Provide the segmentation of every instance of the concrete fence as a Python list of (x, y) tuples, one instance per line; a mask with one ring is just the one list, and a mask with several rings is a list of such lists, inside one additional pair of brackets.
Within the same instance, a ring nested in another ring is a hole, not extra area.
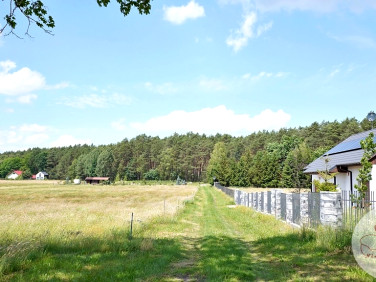
[[(256, 211), (272, 215), (279, 219), (283, 220), (290, 224), (297, 226), (317, 226), (318, 224), (329, 225), (334, 227), (338, 227), (342, 226), (342, 218), (343, 214), (341, 192), (300, 193), (286, 193), (281, 189), (273, 189), (270, 191), (249, 193), (239, 190), (234, 190), (233, 197), (236, 204), (237, 205), (253, 208)], [(214, 186), (223, 191), (222, 187), (219, 183), (215, 183)]]

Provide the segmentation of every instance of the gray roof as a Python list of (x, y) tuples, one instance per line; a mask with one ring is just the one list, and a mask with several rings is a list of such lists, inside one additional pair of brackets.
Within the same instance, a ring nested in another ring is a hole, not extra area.
[[(376, 129), (367, 131), (353, 135), (349, 137), (345, 140), (334, 147), (325, 153), (320, 157), (311, 163), (305, 168), (304, 173), (311, 174), (317, 173), (318, 170), (322, 171), (328, 169), (341, 165), (345, 166), (354, 165), (360, 165), (360, 161), (363, 155), (364, 151), (360, 145), (360, 141), (364, 139), (372, 132), (376, 135)], [(326, 168), (325, 159), (327, 157), (329, 161)], [(375, 136), (374, 143), (376, 140)]]
[(311, 163), (306, 167), (304, 173), (313, 174), (313, 173), (317, 173), (318, 170), (322, 171), (326, 170), (325, 158), (327, 157), (329, 158), (328, 167), (326, 168), (330, 169), (338, 165), (347, 165), (345, 166), (354, 165), (359, 165), (364, 151), (363, 149), (357, 149), (359, 150), (355, 150), (327, 156), (325, 155), (322, 156)]

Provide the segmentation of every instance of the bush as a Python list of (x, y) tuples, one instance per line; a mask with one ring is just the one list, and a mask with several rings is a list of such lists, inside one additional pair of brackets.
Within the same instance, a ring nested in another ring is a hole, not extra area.
[(154, 169), (150, 169), (148, 172), (144, 173), (144, 180), (159, 180), (159, 175), (158, 171)]
[(329, 182), (321, 182), (318, 180), (314, 180), (314, 185), (316, 189), (316, 192), (325, 191), (336, 192), (337, 190), (337, 185), (334, 184)]

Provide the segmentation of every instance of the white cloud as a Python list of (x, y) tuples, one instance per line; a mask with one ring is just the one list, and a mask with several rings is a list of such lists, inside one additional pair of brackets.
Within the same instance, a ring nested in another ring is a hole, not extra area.
[(12, 108), (8, 108), (4, 110), (6, 111), (4, 112), (10, 113), (14, 113), (14, 109)]
[(263, 33), (272, 28), (273, 24), (273, 22), (269, 22), (269, 23), (262, 25), (257, 28), (257, 37), (261, 36)]
[(58, 138), (58, 139), (51, 143), (51, 147), (63, 147), (72, 146), (80, 144), (90, 144), (93, 142), (89, 139), (78, 139), (71, 135), (63, 135)]
[(120, 119), (111, 123), (111, 127), (116, 130), (119, 131), (123, 131), (127, 128), (125, 123), (125, 119), (123, 118)]
[(237, 52), (248, 44), (249, 39), (261, 36), (263, 33), (271, 28), (273, 23), (271, 22), (260, 26), (256, 28), (255, 26), (257, 21), (257, 15), (254, 11), (245, 16), (240, 28), (236, 30), (227, 38), (226, 43), (228, 46), (232, 47), (235, 52)]
[(27, 94), (34, 91), (42, 89), (46, 84), (45, 79), (39, 72), (33, 71), (26, 67), (22, 68), (19, 71), (9, 72), (17, 67), (14, 62), (8, 60), (0, 62), (0, 66), (3, 70), (0, 70), (0, 94), (12, 96), (21, 95)]
[(72, 97), (67, 97), (63, 98), (60, 104), (76, 108), (80, 108), (82, 109), (88, 107), (101, 108), (105, 108), (110, 107), (116, 105), (127, 105), (131, 104), (132, 100), (131, 98), (125, 95), (117, 93), (113, 93), (115, 94), (108, 95), (92, 94), (80, 96)]
[(29, 95), (25, 95), (17, 97), (17, 101), (20, 103), (26, 104), (30, 104), (33, 100), (37, 99), (37, 95), (33, 94), (27, 94)]
[(191, 0), (187, 5), (183, 6), (177, 6), (163, 7), (164, 13), (164, 19), (174, 24), (178, 25), (183, 23), (187, 20), (190, 19), (194, 19), (205, 16), (205, 14), (204, 7), (199, 5), (193, 0)]
[(19, 126), (10, 126), (9, 129), (0, 130), (0, 144), (1, 146), (0, 151), (22, 150), (34, 147), (43, 147), (47, 145), (45, 142), (49, 140), (50, 138), (49, 134), (52, 129), (44, 125), (34, 124), (24, 124)]
[(145, 88), (150, 91), (153, 92), (163, 95), (172, 94), (176, 93), (178, 90), (178, 89), (174, 84), (169, 82), (161, 84), (156, 85), (151, 83), (152, 82), (146, 82), (145, 84)]
[(19, 131), (22, 132), (34, 132), (39, 133), (46, 132), (48, 128), (45, 126), (37, 124), (23, 124), (23, 125), (19, 127)]
[(15, 70), (17, 66), (15, 62), (8, 60), (4, 61), (0, 61), (0, 94), (8, 96), (5, 102), (11, 103), (16, 102), (26, 104), (30, 104), (33, 100), (37, 99), (37, 95), (32, 92), (43, 90), (53, 90), (65, 88), (69, 86), (68, 82), (64, 82), (54, 85), (47, 85), (45, 77), (43, 75), (36, 71), (31, 70), (30, 68), (24, 67), (18, 70)]
[(256, 75), (252, 75), (249, 73), (244, 74), (242, 77), (243, 79), (255, 81), (259, 80), (263, 78), (272, 78), (270, 77), (280, 78), (288, 75), (288, 73), (286, 72), (280, 72), (274, 73), (262, 71)]
[(376, 42), (373, 38), (369, 37), (355, 35), (349, 36), (336, 36), (328, 34), (329, 37), (339, 42), (342, 42), (351, 44), (361, 49), (375, 49), (376, 47)]
[(199, 82), (199, 86), (204, 89), (210, 91), (219, 91), (226, 90), (227, 88), (227, 87), (222, 80), (218, 79), (216, 79), (202, 78)]
[(45, 86), (45, 89), (50, 90), (57, 90), (66, 88), (72, 85), (68, 82), (62, 82), (54, 85), (49, 85)]
[(340, 69), (336, 69), (332, 71), (329, 75), (329, 77), (333, 77), (340, 72)]
[(25, 143), (28, 144), (41, 144), (46, 141), (50, 138), (48, 134), (34, 134), (25, 137)]
[(130, 124), (130, 127), (134, 129), (138, 132), (154, 135), (165, 136), (171, 135), (175, 132), (183, 134), (190, 131), (202, 134), (208, 134), (225, 133), (237, 136), (242, 135), (246, 135), (261, 130), (277, 130), (287, 125), (290, 119), (290, 115), (281, 110), (274, 112), (269, 109), (263, 111), (259, 114), (252, 117), (247, 114), (236, 114), (231, 110), (222, 105), (214, 108), (205, 108), (194, 112), (178, 111), (174, 111), (164, 116), (152, 118), (145, 122), (135, 122)]

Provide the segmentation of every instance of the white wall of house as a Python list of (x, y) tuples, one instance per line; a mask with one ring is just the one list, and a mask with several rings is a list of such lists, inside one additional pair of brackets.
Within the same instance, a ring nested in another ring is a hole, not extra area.
[(41, 172), (40, 172), (36, 174), (36, 179), (39, 180), (44, 180), (45, 178), (44, 174)]
[[(336, 176), (336, 183), (338, 186), (337, 190), (344, 191), (351, 191), (351, 183), (350, 179), (351, 175), (350, 172), (346, 172), (348, 173), (338, 173)], [(355, 184), (358, 184), (357, 178), (359, 173), (360, 166), (350, 166), (352, 167), (348, 167), (348, 170), (352, 172), (352, 181), (353, 191), (356, 192)], [(371, 190), (372, 191), (376, 191), (376, 165), (374, 165), (374, 169), (372, 171), (373, 184), (371, 180), (370, 186)], [(314, 188), (314, 186), (313, 181), (317, 179), (321, 182), (323, 182), (323, 179), (318, 175), (312, 175), (312, 188)], [(334, 183), (334, 179), (333, 178), (330, 182)]]
[(15, 178), (19, 177), (19, 175), (15, 173), (12, 173), (6, 178), (11, 179), (17, 179)]
[(359, 174), (359, 172), (360, 166), (351, 166), (353, 167), (348, 167), (349, 170), (352, 171), (353, 183), (353, 192), (357, 192), (357, 190), (354, 186), (358, 184), (357, 178)]
[(351, 190), (350, 185), (350, 173), (338, 173), (336, 176), (336, 183), (338, 186), (337, 185), (337, 190), (342, 191), (349, 191)]

